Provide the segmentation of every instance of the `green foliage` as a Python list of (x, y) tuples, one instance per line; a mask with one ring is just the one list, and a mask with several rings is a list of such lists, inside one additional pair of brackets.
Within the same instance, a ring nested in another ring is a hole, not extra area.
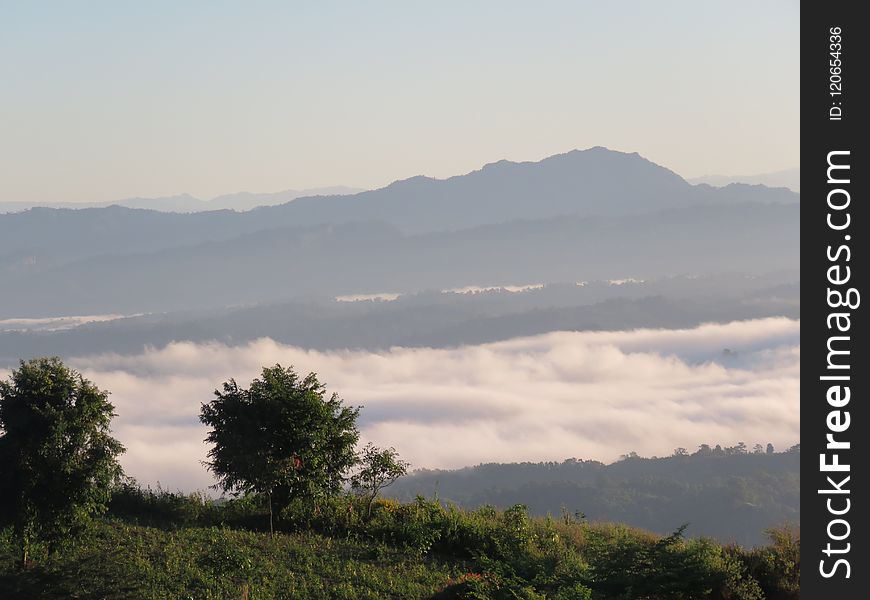
[(391, 485), (399, 478), (406, 474), (410, 464), (400, 459), (396, 450), (392, 448), (382, 449), (368, 443), (359, 455), (360, 470), (351, 479), (351, 487), (367, 499), (366, 515), (371, 516), (372, 505), (380, 490)]
[(263, 534), (216, 527), (188, 528), (168, 531), (116, 522), (105, 522), (94, 528), (90, 534), (71, 543), (65, 551), (24, 572), (10, 568), (10, 549), (0, 534), (0, 598), (63, 598), (182, 600), (235, 599), (265, 600), (274, 598), (335, 599), (427, 598), (461, 572), (461, 566), (439, 559), (408, 560), (399, 549), (382, 547), (377, 550), (365, 542), (334, 539), (313, 533), (277, 535), (273, 538)]
[(0, 384), (0, 524), (11, 524), (22, 553), (22, 562), (26, 563), (31, 545), (36, 542), (45, 542), (49, 550), (55, 549), (64, 539), (82, 531), (93, 515), (104, 511), (110, 498), (111, 487), (121, 475), (121, 469), (115, 458), (125, 450), (110, 434), (110, 423), (114, 413), (106, 392), (99, 390), (95, 385), (64, 365), (59, 358), (40, 358), (20, 363), (7, 380)]
[[(0, 531), (0, 597), (187, 598), (439, 598), (597, 600), (770, 600), (798, 598), (782, 592), (799, 577), (799, 536), (783, 529), (774, 533), (772, 546), (746, 551), (737, 546), (723, 547), (710, 540), (684, 540), (681, 529), (666, 537), (623, 526), (529, 517), (524, 506), (501, 511), (488, 506), (469, 512), (420, 497), (408, 504), (382, 499), (374, 502), (371, 518), (362, 518), (366, 500), (352, 494), (329, 497), (316, 509), (304, 503), (291, 503), (286, 510), (297, 511), (282, 526), (286, 531), (272, 538), (259, 532), (226, 527), (244, 520), (261, 527), (264, 505), (256, 495), (219, 503), (199, 496), (147, 490), (139, 496), (120, 488), (110, 514), (124, 517), (102, 523), (36, 567), (23, 572), (13, 567), (15, 552), (10, 529)], [(159, 527), (134, 526), (130, 521), (159, 523)]]
[(403, 548), (408, 557), (448, 557), (469, 562), (475, 567), (450, 583), (437, 598), (590, 598), (611, 600), (725, 598), (736, 600), (761, 600), (763, 586), (750, 574), (746, 562), (748, 555), (738, 547), (724, 548), (710, 540), (683, 540), (683, 527), (664, 537), (619, 525), (591, 524), (582, 521), (530, 518), (521, 504), (502, 511), (487, 506), (470, 512), (419, 497), (412, 503), (402, 504), (392, 500), (376, 500), (370, 518), (360, 519), (359, 512), (365, 509), (364, 500), (354, 496), (334, 497), (317, 516), (293, 518), (306, 528), (344, 539), (354, 539)]
[(215, 400), (202, 405), (200, 420), (211, 428), (205, 440), (212, 444), (207, 466), (219, 479), (218, 485), (226, 491), (264, 494), (277, 501), (280, 508), (297, 498), (318, 499), (339, 492), (346, 472), (357, 462), (354, 448), (360, 434), (355, 425), (360, 409), (344, 406), (336, 393), (327, 398), (325, 387), (313, 372), (301, 379), (292, 368), (277, 366), (262, 369), (261, 378), (255, 379), (249, 389), (243, 389), (233, 380), (223, 383), (223, 391), (215, 390)]
[[(723, 547), (709, 539), (684, 540), (685, 525), (664, 536), (621, 525), (590, 522), (579, 510), (572, 515), (563, 504), (561, 519), (530, 517), (527, 505), (515, 504), (501, 510), (486, 504), (472, 511), (417, 495), (410, 503), (378, 498), (379, 492), (406, 473), (408, 466), (391, 447), (385, 450), (369, 445), (356, 456), (358, 409), (346, 407), (311, 374), (301, 380), (291, 368), (265, 368), (248, 390), (229, 380), (211, 403), (202, 406), (201, 421), (210, 427), (209, 467), (219, 479), (218, 486), (237, 495), (231, 500), (141, 488), (131, 479), (118, 484), (121, 473), (115, 458), (124, 449), (108, 433), (113, 408), (102, 391), (54, 358), (22, 363), (0, 390), (0, 597), (93, 598), (434, 598), (600, 600), (794, 600), (799, 597), (800, 533), (783, 527), (768, 532), (771, 544), (747, 551), (736, 545)], [(781, 455), (747, 451), (744, 443), (727, 449), (703, 447), (693, 456), (682, 450), (657, 465), (664, 470), (679, 468), (691, 494), (709, 462), (724, 461), (751, 472), (762, 461), (799, 459), (799, 447)], [(597, 489), (610, 489), (610, 503), (630, 505), (641, 490), (646, 505), (673, 486), (663, 479), (647, 478), (642, 487), (624, 488), (601, 476), (603, 464), (568, 461), (555, 467), (595, 476)], [(759, 490), (732, 473), (726, 487), (725, 503), (758, 502)], [(649, 461), (632, 454), (612, 468), (615, 473), (647, 472)], [(273, 499), (279, 506), (278, 536), (261, 534), (266, 514), (272, 535)], [(350, 483), (355, 493), (341, 490), (349, 468), (362, 464)], [(18, 568), (22, 549), (42, 559)], [(51, 552), (63, 541), (64, 553)], [(92, 518), (109, 508), (102, 520)]]
[(756, 582), (745, 579), (739, 564), (731, 560), (722, 547), (707, 539), (686, 541), (682, 539), (683, 527), (667, 537), (642, 535), (623, 526), (589, 529), (587, 551), (597, 590), (605, 597), (617, 600), (634, 600), (644, 598), (657, 598), (679, 600), (714, 597), (724, 597), (743, 600), (761, 600), (761, 592)]
[[(185, 494), (180, 492), (171, 492), (158, 486), (157, 490), (140, 488), (133, 479), (128, 479), (116, 488), (112, 496), (108, 511), (109, 516), (120, 518), (132, 523), (165, 528), (177, 528), (200, 525), (214, 525), (223, 523), (234, 516), (228, 505), (218, 505), (210, 498), (201, 492)], [(252, 497), (244, 497), (245, 501), (250, 502)], [(240, 503), (242, 499), (232, 502)], [(249, 514), (255, 511), (247, 510)]]
[(800, 584), (800, 531), (790, 527), (769, 528), (766, 533), (771, 541), (769, 545), (746, 552), (733, 546), (730, 550), (745, 566), (747, 570), (761, 585), (765, 590), (767, 600), (795, 600), (799, 598)]

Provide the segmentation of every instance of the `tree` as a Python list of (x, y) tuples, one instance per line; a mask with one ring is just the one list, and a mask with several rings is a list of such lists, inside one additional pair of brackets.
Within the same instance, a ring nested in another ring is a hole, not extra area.
[(725, 454), (728, 456), (743, 454), (747, 454), (747, 448), (745, 442), (740, 441), (737, 445), (730, 447), (725, 447)]
[(102, 391), (75, 371), (65, 366), (58, 357), (22, 361), (5, 382), (0, 380), (0, 522), (11, 526), (21, 549), (22, 565), (26, 564), (32, 542), (45, 541), (51, 553), (59, 541), (83, 529), (93, 516), (106, 510), (113, 486), (123, 473), (116, 459), (124, 450), (123, 446), (109, 434), (114, 408), (108, 400), (108, 392)]
[(701, 444), (698, 449), (695, 453), (696, 455), (705, 456), (709, 456), (713, 454), (712, 448), (707, 444)]
[(276, 366), (263, 369), (261, 377), (254, 380), (248, 389), (241, 388), (233, 379), (223, 384), (222, 391), (216, 390), (214, 400), (201, 406), (200, 422), (212, 427), (205, 440), (212, 445), (205, 464), (218, 479), (216, 486), (226, 491), (260, 494), (267, 496), (269, 507), (270, 532), (273, 532), (273, 500), (281, 506), (297, 498), (315, 499), (323, 495), (337, 493), (345, 480), (344, 474), (356, 463), (355, 446), (360, 436), (355, 424), (360, 409), (344, 406), (336, 393), (326, 397), (326, 388), (312, 371), (302, 380), (293, 369)]
[(367, 514), (370, 518), (373, 503), (382, 489), (387, 487), (406, 474), (410, 464), (400, 459), (397, 451), (393, 448), (382, 449), (368, 443), (362, 451), (359, 460), (361, 467), (360, 471), (351, 478), (351, 486), (356, 490), (366, 499)]

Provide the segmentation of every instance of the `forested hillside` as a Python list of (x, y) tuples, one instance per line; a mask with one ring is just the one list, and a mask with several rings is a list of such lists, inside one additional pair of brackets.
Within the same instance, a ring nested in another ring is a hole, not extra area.
[(388, 493), (394, 497), (407, 500), (418, 494), (432, 495), (468, 508), (489, 505), (505, 507), (522, 502), (535, 515), (583, 515), (588, 521), (618, 521), (664, 534), (687, 523), (686, 535), (709, 536), (750, 546), (765, 543), (764, 529), (785, 524), (798, 525), (800, 517), (800, 447), (783, 452), (768, 452), (766, 446), (749, 449), (740, 445), (728, 448), (704, 446), (691, 455), (682, 448), (673, 456), (665, 458), (646, 458), (630, 455), (612, 464), (574, 459), (548, 463), (488, 464), (451, 471), (418, 471), (396, 483)]

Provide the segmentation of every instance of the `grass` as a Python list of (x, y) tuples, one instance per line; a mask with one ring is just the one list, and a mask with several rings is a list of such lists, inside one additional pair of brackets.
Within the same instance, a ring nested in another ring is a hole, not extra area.
[(110, 514), (50, 555), (37, 547), (31, 563), (22, 569), (17, 562), (19, 554), (9, 530), (0, 530), (0, 598), (163, 599), (299, 599), (434, 598), (597, 600), (792, 600), (799, 597), (799, 536), (790, 531), (775, 531), (769, 547), (752, 550), (718, 544), (711, 540), (684, 540), (680, 533), (662, 537), (619, 524), (591, 524), (571, 518), (530, 518), (522, 505), (502, 511), (487, 506), (471, 512), (420, 498), (411, 503), (379, 500), (370, 519), (350, 496), (337, 497), (315, 507), (294, 504), (283, 511), (279, 531), (273, 538), (261, 529), (266, 523), (256, 498), (216, 505), (203, 497), (128, 489), (119, 496)]
[(201, 528), (193, 527), (170, 531), (115, 522), (97, 522), (87, 535), (72, 541), (59, 552), (21, 571), (15, 564), (17, 555), (7, 538), (0, 555), (0, 596), (7, 598), (155, 599), (321, 598), (328, 599), (425, 598), (444, 588), (451, 578), (459, 577), (468, 567), (460, 561), (446, 562), (435, 558), (410, 556), (399, 548), (350, 540), (341, 540), (313, 533), (278, 534), (272, 539), (268, 534), (215, 527)]

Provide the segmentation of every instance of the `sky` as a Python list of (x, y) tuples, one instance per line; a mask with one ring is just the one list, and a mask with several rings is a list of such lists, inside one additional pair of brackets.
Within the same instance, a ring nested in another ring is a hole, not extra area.
[(443, 349), (398, 347), (380, 352), (307, 350), (263, 339), (239, 346), (179, 342), (133, 355), (74, 356), (65, 361), (109, 393), (117, 414), (112, 423), (113, 434), (128, 448), (121, 461), (126, 473), (142, 483), (186, 490), (205, 489), (215, 481), (200, 462), (206, 458), (206, 428), (197, 421), (201, 404), (212, 399), (212, 391), (232, 377), (246, 388), (264, 365), (293, 365), (301, 372), (315, 371), (329, 392), (337, 391), (347, 404), (362, 407), (359, 422), (361, 441), (394, 448), (416, 468), (455, 468), (487, 462), (550, 461), (573, 457), (610, 462), (633, 450), (643, 456), (669, 456), (677, 446), (693, 450), (701, 444), (772, 444), (781, 451), (799, 442), (800, 323), (783, 317), (671, 330), (644, 329), (616, 332), (559, 332), (481, 345)]
[(279, 2), (151, 1), (33, 2), (0, 0), (0, 201), (93, 202), (188, 193), (203, 198), (240, 191), (264, 192), (332, 185), (372, 188), (418, 174), (442, 178), (468, 172), (496, 160), (537, 160), (553, 154), (599, 145), (640, 154), (689, 178), (710, 174), (747, 175), (791, 168), (799, 165), (799, 2), (795, 0), (748, 1), (514, 2)]

